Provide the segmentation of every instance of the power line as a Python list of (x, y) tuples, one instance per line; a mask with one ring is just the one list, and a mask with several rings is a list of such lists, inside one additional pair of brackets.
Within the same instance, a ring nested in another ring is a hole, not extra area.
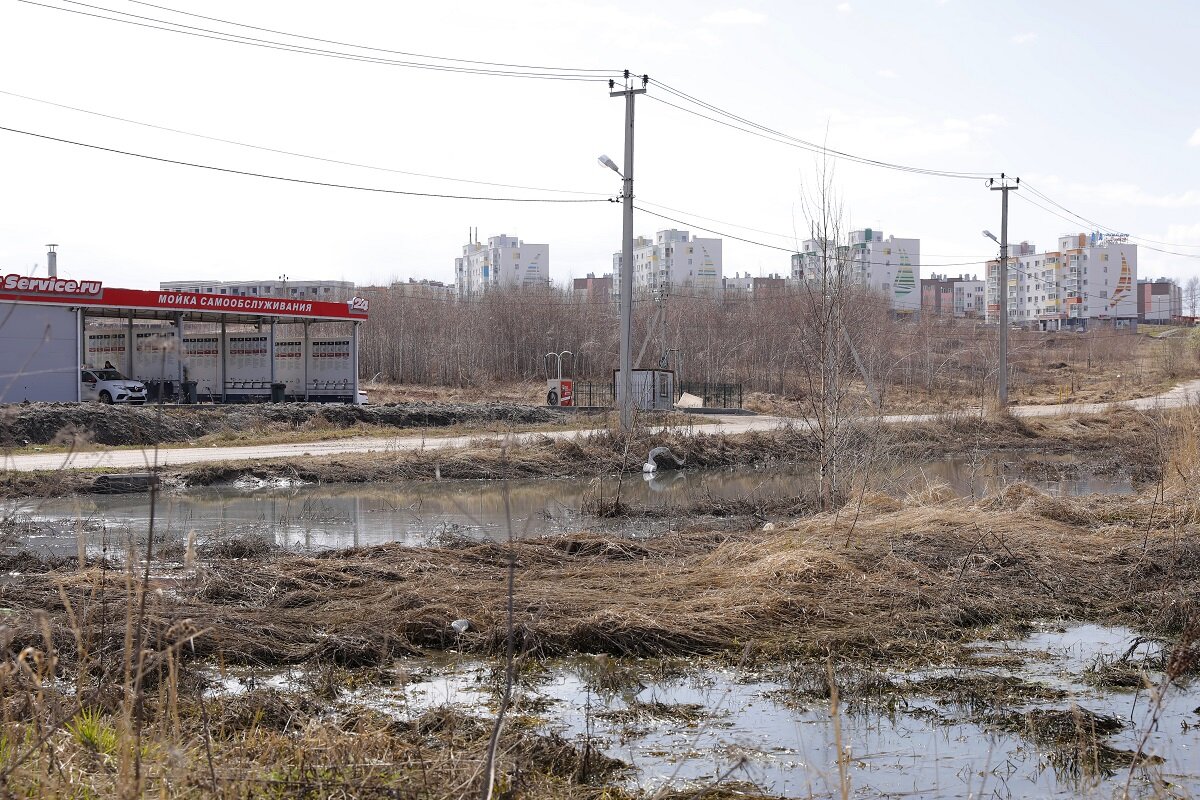
[[(1184, 258), (1196, 259), (1200, 259), (1200, 254), (1183, 253), (1164, 249), (1145, 244), (1139, 244), (1134, 241), (1134, 245), (1152, 251)], [(1043, 210), (1073, 225), (1079, 224), (1069, 217), (1059, 213), (1048, 207), (1026, 197), (1020, 197), (1023, 201)], [(1128, 237), (1132, 239), (1137, 237)]]
[[(1183, 247), (1200, 248), (1200, 244), (1193, 245), (1189, 244), (1166, 242), (1125, 233), (1091, 220), (1065, 207), (1036, 188), (1025, 183), (1026, 187), (1045, 201), (1067, 213), (1096, 230), (1112, 234), (1123, 235), (1132, 240), (1175, 247)], [(1189, 257), (1196, 257), (1185, 253), (1176, 253), (1147, 246), (1147, 249), (1155, 250), (1161, 252)], [(1055, 213), (1044, 207), (1038, 206), (1046, 210)], [(1075, 224), (1072, 220), (1066, 220)]]
[(51, 101), (0, 89), (0, 94), (103, 118), (191, 137), (268, 152), (340, 165), (439, 180), (522, 190), (607, 197), (608, 193), (590, 192), (510, 184), (459, 178), (403, 170), (319, 156), (238, 141), (131, 119)]
[[(29, 0), (17, 0), (23, 3), (58, 11), (140, 27), (214, 40), (275, 50), (389, 66), (466, 74), (534, 79), (605, 82), (619, 74), (616, 70), (606, 75), (546, 71), (542, 72), (505, 70), (447, 64), (433, 64), (398, 60), (323, 49), (222, 32), (125, 12), (71, 0), (64, 1), (101, 11), (134, 18), (125, 19)], [(151, 22), (140, 22), (136, 20), (148, 20)]]
[[(723, 237), (766, 248), (791, 254), (796, 254), (797, 250), (736, 236), (717, 230), (694, 224), (686, 220), (668, 216), (642, 207), (635, 204), (634, 208), (651, 216), (680, 224)], [(940, 264), (909, 264), (908, 266), (919, 268), (923, 266), (933, 267), (966, 266), (987, 264), (987, 259), (977, 261), (955, 262)], [(850, 263), (874, 266), (887, 266), (882, 262), (856, 260)]]
[(545, 66), (483, 61), (431, 55), (376, 47), (315, 37), (241, 23), (220, 18), (206, 16), (139, 0), (128, 0), (130, 2), (178, 14), (233, 26), (322, 43), (386, 53), (414, 58), (470, 64), (482, 66), (537, 70), (553, 70), (576, 73), (602, 73), (607, 76), (617, 71), (609, 69), (597, 69)]
[(942, 177), (976, 180), (994, 175), (994, 172), (968, 172), (943, 170), (911, 166), (855, 155), (802, 139), (755, 122), (683, 92), (655, 79), (650, 79), (651, 82), (680, 99), (694, 104), (711, 112), (725, 117), (756, 130), (747, 130), (662, 100), (659, 101), (676, 108), (754, 135), (770, 134), (763, 138), (778, 137), (775, 141), (786, 140), (779, 143), (789, 144), (814, 152), (873, 166), (907, 172)]
[(316, 186), (388, 194), (448, 199), (532, 203), (557, 203), (570, 204), (611, 202), (607, 199), (549, 198), (525, 198), (457, 195), (362, 186), (319, 181), (240, 170), (160, 157), (65, 139), (18, 129), (0, 126), (0, 131), (20, 134), (40, 139), (158, 162), (190, 167), (217, 172)]
[[(755, 228), (737, 223), (705, 216), (691, 212), (657, 203), (649, 202), (644, 199), (640, 201), (645, 205), (678, 213), (693, 218), (719, 223), (737, 228), (795, 241), (798, 237), (797, 233), (786, 234)], [(952, 258), (972, 258), (973, 256), (926, 253), (922, 254), (926, 256)], [(984, 263), (982, 262), (967, 262), (971, 263)]]

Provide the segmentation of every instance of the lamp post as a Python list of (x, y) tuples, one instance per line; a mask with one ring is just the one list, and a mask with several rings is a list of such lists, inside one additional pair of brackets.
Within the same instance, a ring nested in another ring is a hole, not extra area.
[(636, 95), (645, 93), (649, 77), (642, 75), (642, 88), (635, 88), (629, 83), (630, 73), (625, 71), (626, 84), (622, 90), (616, 90), (614, 81), (609, 80), (610, 96), (623, 96), (626, 102), (625, 129), (624, 174), (606, 154), (599, 157), (599, 163), (617, 173), (623, 180), (622, 200), (623, 206), (623, 233), (620, 284), (620, 374), (617, 395), (622, 431), (632, 430), (632, 313), (633, 275), (633, 199), (634, 103)]
[(623, 180), (622, 196), (623, 212), (622, 250), (619, 291), (620, 332), (619, 337), (619, 368), (618, 385), (613, 389), (619, 409), (621, 429), (628, 432), (632, 427), (631, 399), (632, 391), (632, 316), (631, 312), (633, 277), (633, 247), (632, 166), (632, 97), (630, 95), (627, 114), (630, 123), (627, 127), (626, 148), (626, 173), (622, 174), (616, 163), (606, 155), (600, 155), (597, 162), (618, 174)]

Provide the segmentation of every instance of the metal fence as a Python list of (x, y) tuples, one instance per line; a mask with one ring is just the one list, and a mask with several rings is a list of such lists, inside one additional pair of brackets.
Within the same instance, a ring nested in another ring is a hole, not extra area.
[(741, 383), (677, 382), (677, 398), (685, 392), (702, 398), (704, 407), (731, 408), (743, 408), (743, 387)]
[(576, 382), (574, 389), (574, 405), (578, 407), (611, 407), (615, 405), (612, 385), (606, 383), (584, 382)]

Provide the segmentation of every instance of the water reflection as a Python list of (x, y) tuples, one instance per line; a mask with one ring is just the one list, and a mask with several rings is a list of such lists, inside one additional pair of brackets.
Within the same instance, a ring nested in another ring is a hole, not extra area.
[[(586, 499), (611, 499), (619, 493), (622, 503), (659, 509), (687, 508), (703, 501), (751, 497), (766, 501), (812, 493), (814, 474), (809, 465), (774, 465), (731, 469), (683, 471), (590, 480), (567, 479), (413, 482), (390, 484), (317, 485), (280, 488), (210, 488), (160, 494), (155, 524), (166, 540), (184, 541), (190, 531), (205, 535), (257, 533), (272, 536), (279, 546), (297, 549), (349, 547), (391, 542), (418, 545), (447, 534), (503, 540), (509, 534), (506, 500), (511, 511), (514, 537), (618, 527), (628, 533), (653, 535), (681, 523), (670, 515), (605, 522), (580, 513)], [(880, 487), (899, 496), (942, 482), (961, 496), (983, 496), (1023, 477), (1019, 462), (993, 457), (982, 459), (943, 459), (872, 478)], [(143, 494), (87, 496), (26, 502), (15, 510), (43, 520), (91, 519), (118, 530), (145, 531), (149, 522), (148, 496)], [(1075, 476), (1054, 481), (1031, 481), (1040, 488), (1058, 494), (1131, 492), (1128, 479)], [(1040, 472), (1060, 469), (1040, 459)]]

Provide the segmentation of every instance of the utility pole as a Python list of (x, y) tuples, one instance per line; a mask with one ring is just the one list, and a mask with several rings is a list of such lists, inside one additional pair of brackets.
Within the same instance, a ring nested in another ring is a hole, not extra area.
[(634, 152), (634, 115), (636, 95), (645, 93), (649, 76), (641, 76), (642, 88), (634, 88), (629, 84), (630, 72), (626, 69), (624, 88), (619, 91), (615, 89), (615, 81), (609, 80), (610, 97), (625, 97), (625, 143), (622, 200), (623, 204), (623, 234), (620, 282), (620, 366), (619, 383), (617, 394), (620, 399), (620, 418), (622, 430), (627, 431), (632, 430), (632, 306), (633, 284), (633, 186)]
[(999, 185), (995, 185), (995, 179), (988, 179), (989, 189), (1002, 192), (1002, 213), (1000, 241), (1000, 257), (998, 281), (999, 295), (999, 338), (997, 400), (1001, 410), (1006, 409), (1008, 404), (1008, 306), (1007, 264), (1008, 256), (1008, 192), (1017, 190), (1020, 178), (1016, 178), (1014, 184), (1009, 185), (1006, 176), (1002, 172)]

